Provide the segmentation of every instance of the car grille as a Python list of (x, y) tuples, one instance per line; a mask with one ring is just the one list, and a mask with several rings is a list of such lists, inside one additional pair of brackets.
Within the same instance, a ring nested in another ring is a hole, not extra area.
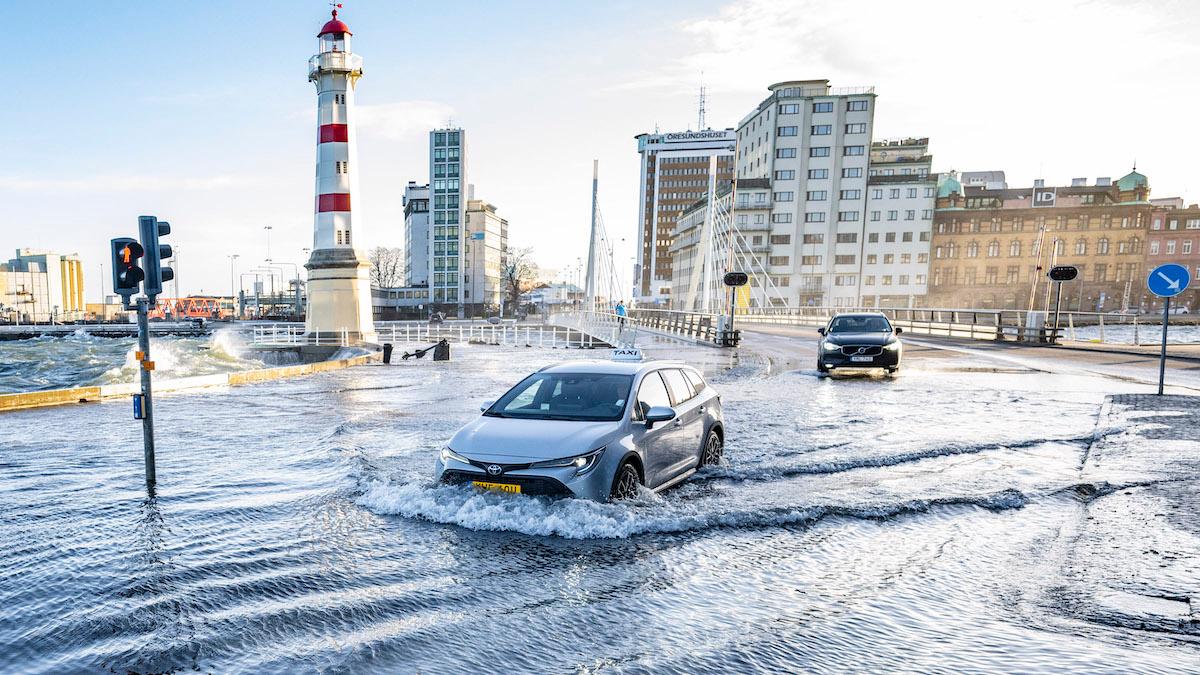
[(526, 476), (504, 475), (493, 477), (486, 474), (453, 470), (448, 470), (443, 473), (441, 480), (446, 483), (458, 485), (475, 481), (485, 481), (520, 485), (522, 494), (537, 496), (569, 497), (574, 495), (560, 482), (552, 478), (536, 476)]
[[(842, 345), (841, 352), (847, 356), (876, 356), (882, 353), (882, 347), (877, 345)], [(862, 352), (859, 351), (861, 348)]]

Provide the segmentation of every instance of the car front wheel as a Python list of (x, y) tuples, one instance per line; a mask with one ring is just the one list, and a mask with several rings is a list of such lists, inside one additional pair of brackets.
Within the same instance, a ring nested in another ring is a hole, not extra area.
[(614, 477), (609, 500), (616, 501), (633, 499), (637, 497), (641, 482), (639, 474), (632, 462), (626, 461), (620, 467)]
[(720, 463), (723, 453), (723, 443), (720, 436), (715, 430), (711, 430), (708, 435), (704, 444), (700, 459), (700, 466), (712, 465), (716, 465)]

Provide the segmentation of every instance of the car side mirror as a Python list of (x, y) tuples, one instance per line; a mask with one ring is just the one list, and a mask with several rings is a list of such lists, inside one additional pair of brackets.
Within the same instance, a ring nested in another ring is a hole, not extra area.
[(895, 334), (899, 335), (899, 334), (903, 333), (903, 329), (899, 327), (895, 327), (894, 330)]
[(823, 327), (819, 327), (817, 330), (818, 333), (823, 336), (826, 335), (826, 329)]
[(650, 408), (645, 415), (645, 424), (647, 429), (652, 429), (655, 423), (670, 421), (676, 417), (676, 413), (671, 407), (663, 406), (656, 406)]
[(494, 400), (485, 400), (480, 405), (480, 412), (486, 412), (495, 402)]

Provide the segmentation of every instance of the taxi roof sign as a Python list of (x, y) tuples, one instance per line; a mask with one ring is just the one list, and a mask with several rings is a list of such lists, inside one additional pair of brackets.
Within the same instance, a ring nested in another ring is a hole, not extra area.
[(611, 359), (614, 361), (643, 361), (643, 355), (640, 349), (631, 345), (626, 347), (617, 347), (613, 349)]

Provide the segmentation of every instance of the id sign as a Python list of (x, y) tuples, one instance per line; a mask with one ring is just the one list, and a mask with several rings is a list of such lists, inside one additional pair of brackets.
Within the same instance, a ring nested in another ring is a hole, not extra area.
[(612, 361), (643, 361), (643, 356), (639, 348), (633, 347), (619, 347), (613, 349), (612, 356)]

